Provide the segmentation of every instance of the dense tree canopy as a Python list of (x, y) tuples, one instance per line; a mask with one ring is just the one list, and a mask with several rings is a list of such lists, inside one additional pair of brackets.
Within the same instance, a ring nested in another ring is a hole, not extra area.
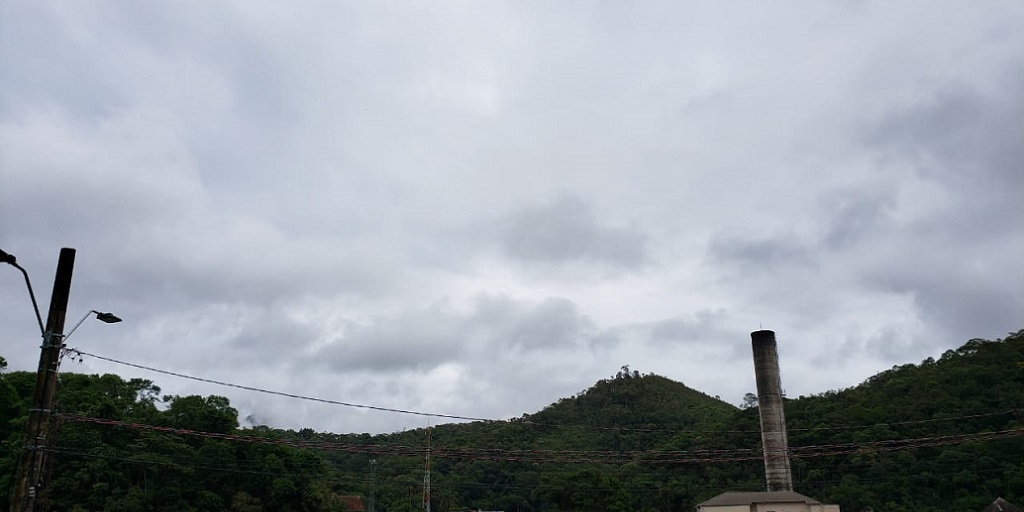
[[(54, 511), (344, 511), (347, 496), (359, 496), (379, 512), (410, 512), (421, 510), (427, 429), (383, 435), (318, 433), (308, 428), (297, 432), (261, 427), (239, 429), (237, 412), (223, 396), (167, 396), (150, 380), (68, 373), (61, 375), (57, 424), (50, 453), (55, 463), (48, 501)], [(761, 490), (764, 486), (756, 403), (736, 407), (665, 378), (624, 368), (613, 376), (533, 414), (511, 421), (439, 425), (430, 430), (431, 507), (440, 512), (473, 509), (519, 511), (682, 511), (724, 490)], [(853, 388), (786, 400), (795, 489), (848, 510), (979, 511), (999, 495), (1017, 504), (1024, 500), (1024, 416), (1024, 334), (1023, 330), (998, 341), (973, 340), (937, 359), (892, 368)], [(14, 469), (21, 450), (34, 376), (26, 372), (0, 372), (0, 506), (7, 510)]]

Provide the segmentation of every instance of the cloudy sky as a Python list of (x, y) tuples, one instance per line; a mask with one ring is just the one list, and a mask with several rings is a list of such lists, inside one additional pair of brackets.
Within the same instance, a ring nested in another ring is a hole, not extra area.
[[(107, 358), (243, 385), (379, 407), (498, 419), (530, 413), (613, 375), (621, 366), (666, 376), (736, 405), (754, 385), (748, 333), (762, 327), (777, 331), (786, 394), (796, 396), (856, 385), (880, 370), (936, 356), (974, 337), (996, 339), (1024, 327), (1024, 10), (1022, 2), (253, 2), (8, 2), (0, 3), (0, 245), (28, 269), (45, 313), (60, 247), (78, 249), (67, 323), (94, 308), (123, 316), (123, 324), (84, 323), (68, 344)], [(389, 432), (447, 420), (298, 401), (191, 381), (89, 358), (64, 370), (152, 378), (167, 394), (219, 394), (260, 424), (338, 432)], [(38, 358), (38, 330), (21, 274), (7, 266), (0, 273), (0, 353), (14, 370), (33, 370)]]

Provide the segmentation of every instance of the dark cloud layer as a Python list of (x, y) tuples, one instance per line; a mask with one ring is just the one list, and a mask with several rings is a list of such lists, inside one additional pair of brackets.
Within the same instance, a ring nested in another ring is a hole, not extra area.
[(331, 339), (313, 358), (341, 372), (359, 369), (377, 372), (432, 369), (444, 364), (464, 362), (468, 358), (497, 356), (510, 351), (537, 354), (546, 351), (581, 348), (585, 347), (594, 330), (592, 322), (581, 315), (575, 303), (561, 298), (548, 298), (536, 303), (514, 300), (506, 296), (484, 296), (474, 298), (468, 311), (458, 311), (445, 304), (437, 304), (399, 316), (376, 317), (363, 322), (348, 322), (341, 326), (340, 333)]
[[(1024, 327), (1023, 223), (1024, 153), (1024, 8), (999, 1), (966, 7), (923, 2), (799, 3), (785, 6), (513, 4), (352, 5), (202, 4), (70, 4), (46, 2), (0, 4), (0, 207), (0, 245), (28, 268), (44, 308), (60, 246), (79, 249), (68, 318), (92, 309), (115, 311), (126, 320), (116, 325), (83, 324), (73, 340), (86, 351), (171, 371), (350, 402), (481, 417), (509, 417), (531, 412), (613, 374), (623, 365), (665, 375), (737, 403), (752, 386), (748, 332), (764, 327), (777, 330), (787, 391), (797, 395), (856, 384), (876, 371), (936, 355), (973, 337), (995, 338)], [(247, 414), (277, 426), (342, 431), (384, 431), (423, 426), (421, 418), (297, 402), (148, 373), (169, 393), (225, 393)], [(0, 351), (14, 369), (34, 369), (39, 342), (20, 273), (0, 270)], [(76, 370), (136, 375), (140, 370), (87, 358)]]
[(503, 249), (510, 256), (528, 263), (566, 264), (595, 262), (623, 268), (634, 268), (644, 263), (646, 237), (642, 232), (634, 228), (615, 226), (601, 220), (587, 202), (575, 197), (564, 196), (545, 206), (523, 209), (511, 215), (499, 229)]

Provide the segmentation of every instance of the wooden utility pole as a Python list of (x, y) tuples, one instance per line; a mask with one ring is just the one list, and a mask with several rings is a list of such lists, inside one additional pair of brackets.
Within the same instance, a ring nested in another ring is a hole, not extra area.
[(59, 361), (63, 342), (63, 332), (75, 258), (75, 249), (62, 248), (60, 252), (43, 340), (32, 402), (28, 418), (24, 450), (18, 464), (10, 512), (35, 512), (41, 509), (42, 497), (50, 476), (46, 473), (48, 452), (48, 439), (51, 428), (51, 414), (55, 401)]

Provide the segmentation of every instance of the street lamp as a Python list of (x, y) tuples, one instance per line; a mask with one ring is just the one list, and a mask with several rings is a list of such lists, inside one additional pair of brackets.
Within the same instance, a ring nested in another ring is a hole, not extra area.
[(108, 324), (122, 322), (121, 318), (109, 312), (102, 312), (95, 310), (90, 310), (77, 322), (67, 334), (63, 335), (62, 342), (66, 343), (66, 341), (89, 316), (95, 313), (97, 321), (98, 320)]
[(74, 265), (75, 249), (63, 247), (60, 252), (49, 309), (47, 322), (44, 326), (27, 271), (18, 265), (13, 255), (0, 250), (0, 263), (7, 263), (19, 269), (24, 276), (32, 301), (43, 339), (33, 396), (26, 427), (25, 452), (19, 461), (11, 498), (11, 512), (29, 512), (39, 510), (45, 503), (46, 485), (49, 479), (47, 474), (52, 466), (52, 460), (47, 460), (48, 451), (51, 440), (47, 438), (50, 428), (50, 416), (55, 402), (60, 355), (64, 342), (90, 314), (96, 314), (96, 318), (108, 324), (122, 321), (114, 314), (90, 310), (71, 330), (67, 335), (63, 334), (64, 324)]

